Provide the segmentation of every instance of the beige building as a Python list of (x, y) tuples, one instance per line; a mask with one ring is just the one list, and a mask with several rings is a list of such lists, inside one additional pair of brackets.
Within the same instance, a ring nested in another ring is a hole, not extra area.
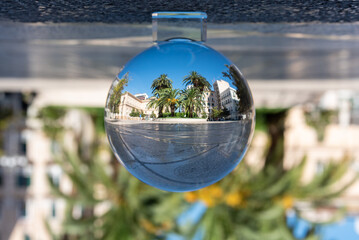
[(46, 221), (55, 231), (59, 229), (65, 208), (65, 203), (52, 195), (48, 182), (48, 176), (56, 184), (62, 187), (66, 187), (66, 181), (61, 179), (62, 169), (52, 161), (51, 150), (54, 146), (44, 135), (41, 128), (31, 128), (26, 131), (27, 152), (25, 156), (1, 157), (0, 161), (1, 169), (0, 204), (0, 233), (1, 239), (17, 240), (44, 239), (51, 239), (45, 225)]
[(157, 117), (158, 115), (158, 109), (154, 108), (149, 108), (148, 105), (152, 98), (148, 98), (147, 94), (138, 94), (134, 95), (128, 92), (125, 92), (121, 97), (121, 102), (119, 106), (119, 113), (111, 113), (108, 109), (104, 110), (106, 111), (106, 116), (107, 116), (112, 119), (131, 119), (133, 118), (129, 115), (133, 111), (137, 111), (144, 114), (149, 117), (153, 112)]
[(207, 116), (212, 112), (212, 109), (217, 108), (218, 102), (217, 104), (217, 99), (216, 95), (214, 91), (208, 90), (210, 91), (206, 91), (203, 93), (204, 107), (204, 112), (205, 112)]
[(213, 85), (214, 91), (217, 99), (217, 103), (220, 105), (217, 105), (221, 108), (223, 107), (218, 103), (221, 103), (221, 99), (220, 97), (223, 92), (228, 88), (230, 87), (229, 83), (227, 81), (221, 80), (216, 80)]
[[(347, 180), (359, 173), (359, 126), (354, 124), (344, 125), (340, 123), (332, 123), (325, 127), (324, 140), (319, 140), (316, 130), (306, 124), (303, 108), (299, 107), (291, 109), (286, 120), (285, 143), (285, 156), (284, 163), (287, 168), (293, 167), (306, 156), (307, 164), (304, 172), (303, 181), (313, 178), (315, 174), (322, 171), (325, 165), (332, 161), (338, 162), (347, 159), (352, 162), (352, 167), (346, 175)], [(338, 203), (347, 207), (352, 212), (359, 213), (359, 202), (356, 200), (359, 199), (359, 181), (352, 186), (338, 199)]]
[(229, 119), (238, 119), (238, 104), (240, 100), (238, 99), (235, 88), (230, 87), (230, 86), (228, 82), (224, 80), (217, 80), (213, 85), (214, 89), (214, 93), (216, 97), (218, 105), (221, 109), (226, 108), (229, 110), (230, 114)]
[(232, 119), (238, 119), (238, 106), (239, 100), (237, 96), (235, 88), (229, 87), (221, 93), (220, 97), (221, 101), (221, 105), (223, 108), (227, 108), (229, 110), (230, 114), (229, 118)]
[[(305, 114), (305, 106), (300, 105), (290, 109), (285, 121), (284, 144), (284, 168), (291, 168), (295, 167), (305, 156), (307, 161), (302, 178), (303, 183), (309, 181), (317, 174), (322, 172), (325, 165), (332, 161), (339, 162), (345, 159), (351, 161), (351, 167), (342, 180), (336, 184), (344, 183), (359, 173), (359, 125), (353, 124), (344, 125), (339, 122), (335, 122), (330, 124), (325, 127), (324, 138), (319, 141), (317, 131), (312, 127), (307, 124)], [(268, 136), (262, 132), (256, 132), (253, 139), (250, 149), (246, 156), (246, 162), (259, 171), (264, 163), (263, 155), (269, 140)], [(335, 200), (334, 204), (339, 207), (346, 207), (351, 214), (359, 214), (359, 181), (358, 181), (344, 192), (342, 196)], [(333, 215), (329, 208), (327, 213), (321, 209), (321, 213), (312, 212), (308, 211), (308, 219), (315, 221), (329, 221)]]
[(158, 110), (154, 108), (148, 108), (148, 103), (149, 105), (150, 100), (149, 98), (142, 100), (140, 99), (128, 92), (125, 92), (121, 97), (121, 102), (119, 108), (119, 115), (121, 119), (131, 118), (130, 117), (130, 113), (134, 110), (145, 114), (149, 116), (152, 112), (156, 114), (157, 117), (158, 113)]

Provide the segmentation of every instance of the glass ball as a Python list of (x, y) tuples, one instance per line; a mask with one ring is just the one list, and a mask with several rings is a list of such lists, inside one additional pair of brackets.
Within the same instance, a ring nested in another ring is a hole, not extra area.
[(197, 190), (217, 182), (233, 170), (243, 158), (251, 140), (255, 122), (255, 113), (251, 91), (246, 81), (237, 67), (221, 54), (200, 42), (193, 41), (186, 39), (173, 39), (168, 41), (158, 43), (138, 55), (126, 64), (113, 82), (107, 98), (105, 110), (105, 127), (111, 147), (116, 157), (129, 172), (142, 181), (150, 185), (163, 190), (177, 192)]

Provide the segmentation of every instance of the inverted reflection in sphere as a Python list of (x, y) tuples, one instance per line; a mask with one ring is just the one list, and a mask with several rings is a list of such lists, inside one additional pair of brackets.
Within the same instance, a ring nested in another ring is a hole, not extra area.
[(105, 112), (105, 124), (110, 144), (117, 158), (135, 177), (152, 186), (169, 191), (190, 191), (205, 187), (218, 181), (234, 169), (243, 157), (250, 142), (254, 126), (254, 111), (252, 95), (246, 81), (236, 66), (222, 55), (204, 44), (184, 39), (173, 39), (155, 45), (132, 59), (117, 76), (112, 85), (107, 98)]

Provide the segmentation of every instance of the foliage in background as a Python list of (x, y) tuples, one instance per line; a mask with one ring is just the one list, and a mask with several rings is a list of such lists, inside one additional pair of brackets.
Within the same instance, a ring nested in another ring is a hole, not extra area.
[(66, 112), (65, 107), (57, 106), (49, 106), (41, 109), (38, 114), (38, 118), (42, 120), (43, 124), (43, 130), (44, 132), (49, 138), (54, 139), (62, 132), (63, 128), (63, 124), (62, 119)]
[(65, 114), (69, 109), (78, 109), (83, 110), (89, 114), (93, 121), (95, 125), (95, 129), (97, 133), (102, 134), (100, 133), (105, 133), (104, 122), (104, 109), (96, 107), (77, 107), (55, 106), (49, 106), (42, 108), (39, 112), (37, 117), (43, 122), (43, 130), (47, 136), (51, 138), (51, 139), (55, 139), (59, 137), (59, 136), (63, 131), (64, 126), (62, 121)]
[[(184, 200), (181, 196), (156, 189), (145, 184), (130, 175), (118, 162), (112, 154), (108, 163), (103, 159), (109, 152), (103, 131), (91, 144), (90, 153), (86, 152), (86, 157), (79, 143), (75, 150), (70, 151), (61, 144), (67, 129), (58, 129), (56, 125), (55, 135), (51, 130), (49, 136), (53, 137), (53, 141), (57, 141), (61, 147), (54, 156), (56, 163), (60, 165), (72, 185), (72, 190), (68, 192), (61, 189), (61, 185), (56, 185), (49, 179), (50, 184), (54, 195), (65, 200), (66, 204), (65, 217), (61, 233), (55, 234), (48, 223), (48, 227), (54, 239), (105, 239), (110, 240), (125, 239), (152, 239), (156, 236), (160, 236), (175, 226), (173, 220), (182, 210), (180, 202)], [(49, 122), (50, 126), (44, 126), (44, 130), (54, 129), (53, 117), (60, 117), (56, 120), (61, 123), (67, 109), (59, 107), (44, 108), (41, 116), (45, 125)], [(96, 109), (87, 109), (89, 113), (95, 113)], [(96, 117), (103, 118), (103, 114)], [(171, 209), (176, 205), (177, 209)]]
[(306, 111), (305, 114), (306, 122), (309, 126), (313, 127), (316, 131), (317, 132), (318, 140), (321, 141), (324, 139), (325, 129), (329, 124), (336, 122), (336, 119), (338, 115), (338, 111), (319, 109), (317, 109), (313, 111)]
[(0, 109), (0, 156), (3, 155), (4, 144), (3, 139), (4, 141), (4, 135), (3, 137), (4, 131), (8, 126), (10, 123), (13, 114), (11, 109), (3, 107), (3, 108)]
[[(286, 219), (286, 211), (289, 209), (294, 209), (300, 217), (300, 210), (296, 208), (295, 202), (300, 201), (312, 202), (314, 207), (321, 207), (326, 206), (331, 199), (338, 196), (351, 185), (353, 181), (348, 182), (339, 190), (333, 190), (332, 185), (345, 174), (349, 166), (348, 162), (337, 164), (329, 164), (321, 174), (316, 175), (314, 179), (308, 184), (301, 183), (300, 178), (303, 172), (305, 161), (302, 161), (299, 166), (281, 172), (271, 165), (258, 172), (254, 172), (250, 167), (243, 163), (235, 171), (218, 183), (204, 189), (194, 192), (185, 193), (185, 199), (190, 203), (197, 201), (201, 201), (208, 207), (205, 213), (197, 224), (181, 229), (180, 233), (190, 238), (200, 229), (203, 231), (205, 240), (225, 239), (262, 240), (262, 239), (285, 240), (294, 240), (293, 231), (287, 226)], [(317, 239), (314, 234), (314, 226), (312, 231), (308, 232), (306, 239)]]
[[(257, 111), (257, 121), (262, 123), (261, 129), (266, 131), (270, 138), (270, 143), (265, 154), (265, 161), (262, 169), (254, 169), (242, 162), (235, 171), (216, 184), (198, 191), (185, 193), (185, 199), (190, 203), (201, 201), (208, 207), (205, 213), (197, 224), (180, 228), (180, 233), (190, 238), (201, 228), (205, 240), (226, 239), (255, 240), (269, 239), (278, 240), (294, 240), (293, 231), (286, 223), (286, 211), (293, 208), (300, 217), (300, 209), (294, 204), (299, 201), (311, 203), (314, 208), (327, 207), (333, 198), (340, 196), (357, 178), (353, 178), (342, 184), (340, 188), (333, 187), (348, 171), (350, 167), (350, 161), (344, 160), (339, 163), (330, 163), (308, 183), (303, 183), (302, 178), (306, 161), (304, 160), (297, 166), (290, 169), (284, 169), (283, 162), (284, 122), (286, 110), (269, 110), (264, 109)], [(315, 234), (314, 227), (307, 234), (306, 239), (319, 239)], [(344, 211), (338, 210), (338, 214)]]
[[(286, 224), (286, 211), (293, 208), (300, 217), (300, 212), (295, 203), (299, 201), (310, 202), (313, 207), (329, 206), (330, 200), (338, 196), (350, 186), (356, 178), (344, 183), (339, 190), (331, 187), (342, 178), (349, 168), (350, 162), (330, 163), (308, 183), (303, 183), (301, 179), (306, 161), (304, 160), (296, 167), (289, 169), (283, 169), (284, 120), (286, 115), (286, 110), (280, 109), (273, 110), (259, 109), (257, 115), (258, 129), (267, 132), (270, 138), (270, 142), (264, 156), (265, 161), (262, 169), (254, 169), (243, 162), (230, 174), (221, 181), (209, 187), (193, 192), (183, 193), (170, 193), (155, 189), (141, 182), (129, 174), (112, 155), (110, 162), (103, 162), (103, 150), (108, 151), (104, 138), (99, 138), (93, 143), (91, 157), (87, 160), (80, 148), (73, 152), (69, 152), (63, 149), (56, 159), (73, 185), (73, 191), (64, 193), (59, 187), (52, 185), (53, 190), (55, 195), (66, 200), (67, 207), (62, 234), (53, 236), (62, 239), (162, 239), (166, 233), (177, 232), (189, 239), (198, 231), (203, 232), (205, 240), (231, 239), (242, 240), (260, 240), (265, 239), (272, 240), (294, 240), (292, 229)], [(207, 206), (207, 210), (198, 222), (190, 225), (178, 226), (176, 220), (180, 213), (187, 209), (196, 201), (201, 201)], [(66, 110), (55, 107), (41, 111), (45, 129), (51, 129), (55, 123), (55, 133), (62, 132), (56, 124), (60, 124)], [(317, 239), (314, 228), (307, 233), (306, 240), (312, 240)], [(62, 134), (49, 134), (60, 142)], [(75, 209), (80, 207), (81, 211), (80, 217), (74, 214)], [(103, 118), (103, 114), (98, 117)]]
[(287, 113), (285, 112), (289, 109), (281, 108), (256, 108), (256, 113), (255, 111), (256, 117), (256, 121), (255, 130), (263, 132), (268, 133), (269, 129), (269, 127), (267, 121), (268, 121), (267, 118), (271, 116), (269, 115), (275, 115), (281, 113)]
[(3, 103), (2, 105), (0, 101), (0, 154), (1, 156), (3, 153), (3, 143), (4, 138), (3, 135), (5, 130), (9, 125), (13, 117), (13, 113), (12, 109), (4, 104)]

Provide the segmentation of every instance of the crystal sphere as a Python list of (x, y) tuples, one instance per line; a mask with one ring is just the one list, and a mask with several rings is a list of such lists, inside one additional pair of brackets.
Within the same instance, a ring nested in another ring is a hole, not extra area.
[(176, 192), (197, 190), (219, 181), (234, 169), (242, 159), (250, 143), (254, 128), (255, 120), (255, 113), (251, 92), (246, 81), (237, 67), (221, 54), (200, 42), (193, 41), (186, 39), (173, 39), (156, 44), (135, 57), (125, 65), (112, 84), (107, 98), (105, 110), (105, 127), (111, 147), (116, 157), (129, 172), (142, 181), (150, 185), (163, 190)]

